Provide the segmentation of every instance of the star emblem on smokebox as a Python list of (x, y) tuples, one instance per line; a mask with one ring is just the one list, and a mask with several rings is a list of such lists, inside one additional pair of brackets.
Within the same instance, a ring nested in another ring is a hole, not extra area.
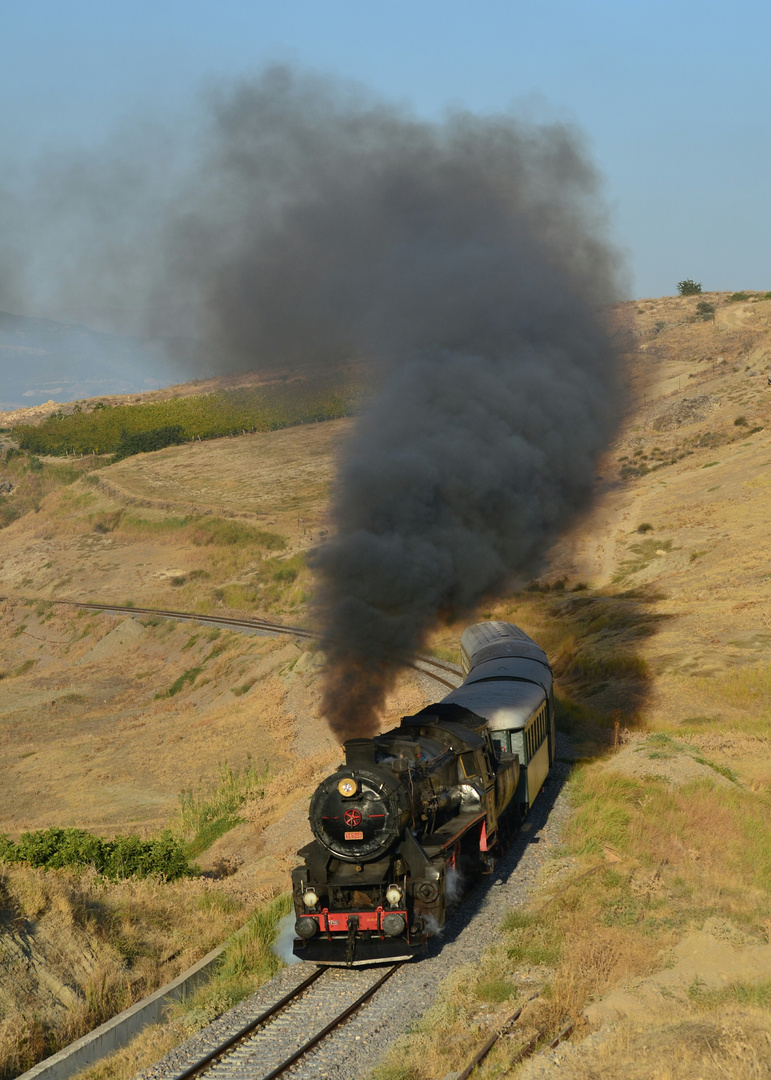
[(354, 808), (347, 809), (343, 815), (345, 824), (350, 827), (355, 827), (361, 824), (362, 819), (362, 815), (358, 809)]

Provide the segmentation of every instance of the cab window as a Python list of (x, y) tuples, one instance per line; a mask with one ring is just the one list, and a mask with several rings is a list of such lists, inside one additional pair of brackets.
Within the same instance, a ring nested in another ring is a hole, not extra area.
[(460, 755), (460, 759), (464, 776), (468, 778), (479, 776), (479, 769), (473, 752), (465, 752)]

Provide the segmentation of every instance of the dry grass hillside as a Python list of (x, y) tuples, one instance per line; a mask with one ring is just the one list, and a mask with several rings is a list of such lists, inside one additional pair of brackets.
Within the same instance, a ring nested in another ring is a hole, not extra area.
[(283, 615), (304, 607), (309, 582), (304, 553), (326, 533), (325, 515), (334, 453), (351, 421), (341, 420), (271, 432), (187, 444), (133, 457), (99, 470), (43, 496), (36, 513), (26, 515), (4, 530), (6, 553), (0, 573), (0, 585), (9, 596), (30, 595), (42, 599), (100, 600), (193, 611), (203, 614), (254, 611)]
[[(564, 850), (552, 861), (535, 908), (513, 915), (482, 972), (469, 972), (447, 989), (444, 1003), (379, 1073), (384, 1080), (432, 1080), (466, 1064), (471, 1042), (538, 985), (542, 995), (525, 1009), (522, 1042), (574, 1018), (577, 1033), (556, 1064), (547, 1054), (516, 1068), (529, 1077), (636, 1076), (765, 1076), (752, 1062), (769, 1060), (769, 891), (771, 887), (771, 714), (771, 574), (766, 565), (771, 487), (771, 298), (709, 295), (628, 304), (640, 348), (631, 373), (634, 399), (617, 441), (600, 464), (595, 507), (558, 543), (540, 580), (479, 613), (518, 621), (546, 646), (557, 669), (561, 726), (571, 733), (579, 760), (569, 785), (575, 812)], [(168, 824), (198, 841), (198, 860), (210, 877), (183, 883), (179, 891), (213, 890), (235, 919), (282, 888), (304, 829), (308, 790), (339, 753), (318, 714), (318, 656), (305, 645), (150, 619), (82, 613), (52, 600), (98, 600), (209, 613), (266, 614), (299, 624), (307, 619), (311, 581), (304, 555), (323, 538), (335, 456), (351, 421), (340, 421), (172, 447), (60, 480), (50, 471), (32, 509), (2, 531), (0, 654), (0, 731), (7, 771), (0, 797), (0, 833), (57, 824), (149, 834)], [(389, 704), (389, 718), (420, 706), (430, 690), (407, 674)], [(229, 783), (243, 795), (212, 824), (183, 813), (217, 799)], [(439, 655), (456, 656), (459, 625), (437, 632), (431, 644)], [(508, 1040), (480, 1075), (503, 1075), (518, 1043)], [(25, 926), (32, 949), (45, 915), (31, 904)], [(52, 1011), (62, 1005), (41, 973), (37, 993)], [(181, 916), (176, 934), (195, 938), (193, 914)], [(698, 302), (713, 304), (716, 318), (699, 319)], [(40, 971), (47, 964), (41, 928)]]
[[(377, 1080), (428, 1080), (462, 1068), (470, 1058), (469, 1030), (476, 1045), (520, 1003), (525, 1011), (510, 1039), (502, 1040), (475, 1077), (521, 1076), (527, 1080), (613, 1080), (618, 1077), (665, 1080), (771, 1077), (771, 724), (771, 506), (771, 299), (714, 296), (646, 301), (633, 305), (640, 350), (632, 375), (636, 399), (616, 443), (601, 464), (596, 506), (553, 550), (549, 568), (529, 589), (494, 605), (485, 614), (519, 622), (547, 647), (557, 672), (561, 726), (572, 734), (578, 758), (567, 788), (575, 810), (564, 847), (549, 859), (535, 904), (512, 913), (482, 967), (461, 972), (445, 988), (441, 1002), (376, 1073)], [(571, 1020), (575, 1026), (570, 1041), (549, 1052), (544, 1045)], [(693, 320), (702, 300), (717, 307), (716, 321)], [(539, 1054), (512, 1065), (531, 1039)], [(454, 628), (436, 639), (439, 648), (450, 649)]]
[[(680, 726), (718, 756), (723, 755), (757, 790), (766, 790), (769, 777), (758, 748), (768, 736), (765, 683), (771, 651), (771, 515), (768, 508), (771, 491), (771, 300), (722, 303), (716, 324), (687, 322), (697, 298), (643, 304), (638, 390), (643, 397), (626, 423), (620, 439), (602, 465), (602, 490), (595, 509), (554, 552), (550, 578), (589, 583), (598, 591), (619, 596), (619, 606), (637, 605), (651, 632), (639, 636), (634, 652), (645, 668), (647, 686), (639, 717), (650, 728)], [(731, 738), (714, 732), (714, 719), (733, 729)], [(601, 688), (591, 698), (594, 708), (604, 705)]]
[[(292, 642), (144, 618), (88, 613), (49, 600), (100, 600), (205, 613), (262, 613), (303, 618), (310, 577), (303, 555), (322, 530), (334, 447), (344, 435), (346, 421), (175, 447), (129, 459), (47, 494), (37, 513), (29, 513), (3, 531), (5, 548), (0, 585), (7, 596), (2, 623), (1, 732), (10, 768), (0, 799), (0, 832), (60, 823), (104, 830), (160, 827), (175, 810), (180, 790), (215, 781), (219, 762), (242, 768), (248, 754), (277, 772), (292, 758), (286, 728), (297, 717), (315, 714), (314, 657)], [(319, 722), (307, 735), (328, 753), (333, 743)], [(35, 603), (18, 597), (35, 594)], [(239, 518), (221, 516), (238, 510)]]
[[(304, 553), (323, 536), (334, 454), (345, 437), (348, 421), (332, 422), (173, 447), (111, 465), (84, 459), (75, 473), (49, 459), (34, 473), (36, 506), (2, 530), (0, 650), (0, 741), (5, 769), (0, 792), (0, 831), (15, 839), (25, 830), (78, 827), (106, 837), (128, 832), (150, 837), (167, 827), (188, 841), (205, 878), (163, 886), (137, 882), (128, 902), (125, 885), (18, 867), (0, 871), (3, 945), (0, 981), (17, 990), (1, 1003), (6, 1020), (0, 1028), (0, 1075), (9, 1076), (176, 974), (285, 887), (297, 847), (305, 841), (307, 792), (340, 753), (318, 711), (318, 654), (295, 640), (226, 631), (211, 626), (83, 611), (58, 600), (104, 600), (202, 613), (267, 614), (291, 622), (305, 621), (310, 579)], [(391, 706), (395, 713), (416, 709), (426, 701), (416, 675), (404, 679)], [(200, 932), (201, 912), (210, 913), (206, 935)], [(91, 935), (94, 949), (83, 955), (83, 941)], [(28, 468), (18, 456), (10, 465)], [(62, 964), (72, 976), (64, 985)]]

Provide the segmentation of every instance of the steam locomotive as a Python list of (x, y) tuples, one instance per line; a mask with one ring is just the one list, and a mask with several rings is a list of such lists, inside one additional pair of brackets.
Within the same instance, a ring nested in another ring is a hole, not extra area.
[(467, 627), (461, 638), (463, 685), (415, 715), (403, 717), (398, 727), (370, 739), (350, 739), (344, 744), (345, 764), (322, 782), (312, 797), (309, 817), (314, 840), (298, 852), (305, 862), (293, 871), (293, 894), (296, 914), (294, 952), (300, 958), (322, 964), (353, 966), (411, 958), (425, 949), (427, 939), (441, 931), (449, 909), (492, 865), (532, 804), (555, 759), (555, 729), (551, 669), (544, 651), (518, 627), (506, 622), (486, 622)]

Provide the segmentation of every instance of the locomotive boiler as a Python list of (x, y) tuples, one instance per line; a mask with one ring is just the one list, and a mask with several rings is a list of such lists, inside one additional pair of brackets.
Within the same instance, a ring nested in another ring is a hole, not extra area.
[(314, 840), (299, 852), (304, 861), (292, 874), (296, 922), (295, 955), (317, 963), (356, 965), (410, 958), (423, 950), (428, 939), (442, 929), (449, 909), (492, 865), (538, 793), (554, 758), (554, 719), (551, 670), (544, 652), (523, 631), (509, 623), (491, 622), (469, 626), (460, 639), (465, 680), (458, 689), (413, 716), (403, 717), (398, 727), (369, 739), (350, 739), (344, 744), (345, 763), (321, 783), (311, 799), (309, 818)]

